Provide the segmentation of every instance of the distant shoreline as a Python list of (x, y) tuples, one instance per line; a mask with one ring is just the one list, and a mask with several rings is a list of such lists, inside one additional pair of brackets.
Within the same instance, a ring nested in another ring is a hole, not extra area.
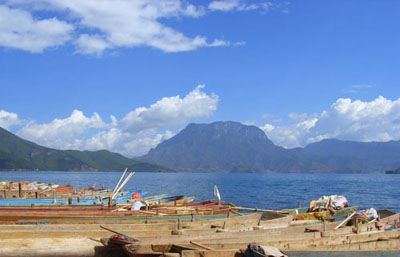
[[(361, 174), (359, 175), (372, 174), (382, 175), (389, 174), (400, 174), (398, 173), (388, 173), (388, 171), (384, 172), (370, 172), (366, 173), (356, 172), (297, 172), (274, 172), (270, 171), (266, 172), (259, 172), (244, 171), (240, 172), (234, 171), (236, 172), (222, 171), (174, 171), (176, 170), (168, 171), (145, 171), (131, 170), (140, 173), (182, 173), (205, 174), (328, 174), (354, 174), (352, 175)], [(38, 172), (60, 172), (83, 173), (94, 173), (99, 172), (110, 173), (114, 173), (123, 172), (123, 170), (115, 171), (100, 171), (86, 170), (88, 171), (82, 170), (78, 171), (70, 170), (0, 170), (0, 172), (16, 172), (14, 173), (23, 172), (27, 172), (31, 173)]]

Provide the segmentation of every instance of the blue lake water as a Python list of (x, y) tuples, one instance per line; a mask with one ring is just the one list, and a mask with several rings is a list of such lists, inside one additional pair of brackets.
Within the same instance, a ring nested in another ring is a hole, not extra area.
[[(198, 201), (214, 198), (213, 191), (214, 185), (218, 185), (222, 200), (243, 206), (271, 209), (296, 208), (299, 201), (303, 206), (307, 206), (312, 199), (316, 199), (323, 195), (341, 194), (346, 196), (350, 204), (364, 209), (372, 207), (379, 209), (386, 208), (400, 212), (400, 175), (378, 174), (295, 174), (283, 173), (279, 174), (225, 173), (136, 173), (123, 189), (131, 191), (140, 190), (147, 191), (150, 195), (161, 194), (195, 196)], [(106, 188), (113, 188), (118, 181), (122, 173), (115, 172), (7, 172), (0, 172), (0, 181), (21, 181), (25, 180), (49, 183), (57, 183), (61, 185), (71, 184), (77, 188), (88, 187), (96, 182), (99, 189), (103, 183)]]

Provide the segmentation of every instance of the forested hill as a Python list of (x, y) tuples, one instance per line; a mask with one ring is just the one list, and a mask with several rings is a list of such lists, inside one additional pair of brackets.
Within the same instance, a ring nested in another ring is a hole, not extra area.
[(0, 170), (20, 170), (67, 171), (71, 170), (78, 171), (120, 171), (126, 168), (132, 169), (138, 171), (171, 171), (163, 166), (153, 165), (148, 163), (127, 158), (119, 154), (103, 150), (94, 152), (90, 151), (60, 150), (53, 149), (41, 146), (21, 138), (0, 127)]

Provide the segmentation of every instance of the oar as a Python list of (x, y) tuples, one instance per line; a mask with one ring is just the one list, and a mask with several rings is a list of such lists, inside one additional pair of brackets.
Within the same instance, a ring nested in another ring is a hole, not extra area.
[(204, 245), (194, 241), (190, 241), (190, 243), (201, 248), (208, 250), (215, 250), (215, 249)]
[(111, 232), (125, 237), (126, 239), (136, 241), (141, 241), (139, 240), (131, 237), (116, 231), (112, 230), (101, 225), (100, 224), (100, 228), (104, 229)]
[(260, 211), (261, 212), (271, 212), (283, 214), (288, 214), (290, 213), (286, 211), (272, 210), (263, 209), (253, 208), (249, 208), (237, 206), (233, 208), (235, 208), (241, 210), (251, 210), (256, 212)]

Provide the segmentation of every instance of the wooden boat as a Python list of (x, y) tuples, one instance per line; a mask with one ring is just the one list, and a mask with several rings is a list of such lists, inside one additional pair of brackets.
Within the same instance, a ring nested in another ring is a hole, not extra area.
[[(396, 226), (399, 221), (399, 214), (385, 210), (380, 212), (389, 216), (382, 216), (381, 220), (368, 224), (362, 224), (356, 229), (353, 224), (341, 228), (342, 222), (324, 223), (304, 225), (299, 225), (259, 230), (248, 231), (219, 233), (205, 235), (197, 235), (173, 237), (157, 237), (156, 241), (151, 238), (140, 238), (141, 241), (130, 248), (130, 251), (136, 254), (144, 254), (157, 252), (165, 246), (165, 250), (173, 245), (179, 245), (189, 247), (188, 242), (193, 241), (209, 246), (216, 249), (221, 248), (233, 248), (239, 245), (243, 247), (250, 243), (256, 243), (287, 249), (295, 247), (295, 249), (302, 249), (305, 245), (310, 247), (313, 246), (327, 245), (334, 242), (338, 244), (345, 242), (356, 242), (356, 240), (369, 240), (380, 233), (385, 232), (385, 228)], [(397, 229), (392, 233), (397, 233), (396, 236), (400, 235)], [(161, 248), (154, 248), (155, 242)]]
[[(188, 255), (190, 251), (200, 251), (204, 256), (236, 256), (235, 254), (240, 253), (240, 249), (246, 248), (249, 243), (254, 243), (260, 245), (266, 245), (277, 248), (283, 251), (287, 250), (296, 251), (302, 250), (307, 251), (311, 250), (316, 251), (320, 250), (324, 251), (335, 250), (354, 250), (362, 244), (372, 244), (372, 247), (364, 250), (400, 250), (399, 238), (400, 236), (400, 231), (396, 229), (391, 231), (373, 232), (366, 232), (359, 234), (348, 235), (348, 234), (319, 238), (304, 238), (300, 236), (296, 239), (283, 240), (279, 239), (266, 239), (260, 236), (258, 239), (243, 237), (220, 241), (210, 240), (190, 240), (185, 242), (169, 244), (160, 244), (156, 243), (150, 244), (145, 244), (138, 242), (123, 246), (124, 249), (129, 256), (147, 256), (156, 254), (160, 255), (164, 253), (180, 253), (180, 256), (201, 256), (199, 255)], [(394, 242), (380, 247), (375, 246), (384, 240)], [(227, 255), (219, 255), (222, 252)], [(228, 255), (226, 251), (231, 253)], [(211, 251), (217, 251), (216, 253)]]
[[(168, 237), (174, 234), (181, 234), (182, 236), (197, 235), (215, 234), (218, 229), (231, 230), (231, 231), (251, 228), (259, 223), (261, 214), (255, 213), (242, 216), (234, 216), (215, 219), (193, 220), (195, 221), (188, 220), (184, 221), (174, 220), (159, 220), (160, 223), (123, 224), (113, 223), (101, 225), (113, 230), (135, 238), (151, 238), (163, 236)], [(86, 237), (94, 238), (110, 237), (111, 233), (102, 229), (96, 224), (42, 224), (34, 225), (0, 225), (0, 239), (5, 239), (13, 237), (21, 239), (32, 238), (48, 238), (46, 237), (57, 238)]]
[(215, 213), (213, 214), (209, 211), (206, 213), (202, 211), (198, 212), (194, 212), (191, 214), (175, 214), (161, 215), (163, 212), (155, 213), (146, 211), (128, 212), (118, 212), (102, 211), (92, 212), (88, 211), (82, 212), (75, 212), (69, 211), (64, 213), (62, 212), (56, 213), (58, 212), (50, 213), (43, 213), (43, 216), (38, 213), (18, 213), (16, 214), (12, 212), (6, 213), (0, 212), (0, 223), (33, 224), (60, 224), (64, 223), (68, 224), (91, 223), (108, 223), (112, 222), (133, 223), (155, 223), (161, 221), (170, 220), (175, 222), (178, 220), (199, 220), (206, 219), (225, 218), (231, 216), (238, 216), (238, 214), (229, 212), (229, 210), (225, 210), (221, 213)]
[(154, 205), (155, 207), (162, 206), (184, 206), (194, 201), (195, 197), (183, 197), (183, 198), (171, 201), (167, 200), (162, 201)]
[[(172, 202), (168, 202), (174, 206), (162, 205), (151, 205), (136, 211), (129, 211), (131, 204), (121, 204), (114, 206), (102, 204), (90, 204), (90, 201), (65, 205), (41, 205), (31, 204), (30, 208), (24, 205), (13, 206), (3, 205), (0, 209), (0, 223), (34, 223), (44, 219), (47, 222), (61, 222), (62, 219), (70, 221), (74, 220), (78, 221), (98, 221), (104, 218), (117, 218), (136, 217), (141, 218), (163, 216), (186, 216), (190, 215), (194, 216), (207, 215), (229, 215), (234, 212), (239, 215), (236, 208), (231, 204), (216, 204), (210, 201), (202, 202), (187, 206), (194, 198), (190, 197)], [(181, 201), (185, 204), (181, 206), (177, 201)], [(153, 199), (149, 197), (143, 199)]]
[(357, 210), (358, 207), (348, 207), (335, 211), (335, 213), (331, 213), (330, 211), (314, 212), (307, 212), (301, 213), (303, 209), (294, 209), (298, 211), (298, 214), (294, 216), (294, 220), (318, 220), (333, 221), (339, 218), (348, 216), (350, 215)]

